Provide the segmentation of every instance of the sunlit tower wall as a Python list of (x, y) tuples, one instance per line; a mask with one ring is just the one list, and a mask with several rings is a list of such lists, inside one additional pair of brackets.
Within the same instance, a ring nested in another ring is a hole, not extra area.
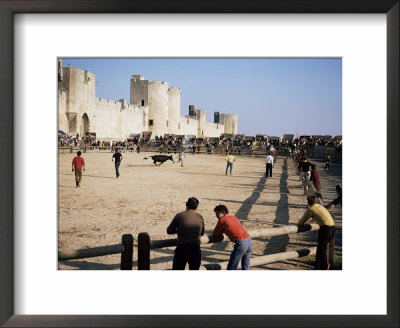
[(148, 98), (149, 90), (149, 81), (144, 79), (144, 75), (132, 75), (130, 82), (130, 105), (139, 106), (141, 107), (143, 112), (142, 123), (142, 131), (150, 131), (149, 126), (149, 108), (148, 110), (149, 102), (149, 96)]
[(220, 114), (219, 117), (219, 123), (224, 124), (224, 133), (227, 134), (232, 134), (236, 135), (238, 130), (238, 116), (235, 114)]
[(148, 115), (149, 125), (149, 129), (152, 133), (152, 137), (157, 136), (155, 135), (162, 136), (168, 133), (168, 90), (169, 86), (167, 82), (155, 81), (151, 81), (149, 84), (149, 90), (148, 94), (149, 104), (149, 111)]
[(197, 109), (195, 110), (196, 118), (198, 121), (198, 127), (197, 136), (200, 137), (206, 136), (205, 130), (206, 120), (206, 111), (204, 110)]
[(168, 88), (168, 128), (169, 134), (180, 134), (179, 130), (180, 114), (180, 102), (181, 92), (180, 88), (174, 88), (170, 87), (172, 88)]
[(93, 121), (93, 115), (95, 108), (95, 87), (96, 83), (95, 74), (88, 71), (84, 71), (80, 69), (72, 67), (68, 66), (69, 67), (63, 67), (62, 74), (62, 81), (59, 81), (59, 88), (66, 91), (66, 113), (68, 121), (68, 132), (78, 133), (81, 135), (86, 132), (90, 132), (90, 122)]

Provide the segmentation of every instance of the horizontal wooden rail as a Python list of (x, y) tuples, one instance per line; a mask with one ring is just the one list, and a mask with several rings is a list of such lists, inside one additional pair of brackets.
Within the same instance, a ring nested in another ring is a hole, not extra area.
[(86, 258), (102, 256), (121, 253), (125, 251), (125, 246), (122, 244), (117, 244), (115, 245), (111, 245), (92, 248), (73, 250), (60, 251), (58, 256), (58, 260), (61, 261), (69, 260)]
[[(155, 249), (167, 247), (177, 246), (177, 238), (173, 238), (175, 239), (155, 240), (150, 242), (150, 249)], [(206, 235), (201, 237), (201, 244), (205, 244), (209, 243), (220, 242), (224, 240), (224, 236), (220, 236), (216, 237), (211, 235)]]
[[(278, 253), (262, 256), (252, 257), (250, 261), (250, 267), (254, 267), (267, 264), (276, 262), (283, 261), (290, 259), (298, 258), (316, 254), (317, 247), (313, 247), (311, 248), (301, 249), (299, 250), (286, 252)], [(228, 265), (229, 261), (224, 262), (205, 264), (200, 267), (200, 270), (226, 270)]]
[(300, 233), (304, 232), (309, 231), (319, 230), (319, 225), (317, 224), (305, 224), (303, 225), (289, 225), (276, 228), (257, 230), (249, 231), (248, 233), (250, 234), (251, 238), (273, 237), (283, 235), (295, 233)]
[[(177, 246), (177, 239), (153, 240), (152, 242), (148, 233), (144, 232), (138, 235), (138, 270), (150, 270), (150, 250), (160, 248)], [(252, 239), (253, 238), (265, 238), (296, 233), (298, 233), (315, 230), (319, 230), (319, 226), (316, 224), (305, 224), (300, 226), (296, 225), (282, 226), (282, 227), (258, 230), (248, 231)], [(228, 239), (225, 235), (216, 237), (209, 235), (201, 236), (201, 244), (220, 242)]]
[[(315, 230), (319, 230), (319, 226), (316, 224), (305, 224), (300, 226), (296, 225), (291, 225), (274, 228), (248, 231), (251, 238), (263, 238), (272, 237), (294, 233), (298, 233)], [(156, 240), (150, 241), (150, 249), (155, 249), (167, 247), (177, 246), (177, 240), (175, 237), (174, 239)], [(216, 237), (211, 235), (201, 236), (201, 244), (213, 243), (217, 242), (221, 242), (228, 239), (225, 235)]]
[(94, 257), (110, 255), (115, 254), (121, 254), (121, 264), (120, 266), (121, 270), (132, 270), (133, 256), (133, 236), (130, 234), (124, 234), (122, 237), (122, 244), (110, 245), (84, 249), (72, 250), (59, 251), (58, 256), (58, 261), (62, 261)]

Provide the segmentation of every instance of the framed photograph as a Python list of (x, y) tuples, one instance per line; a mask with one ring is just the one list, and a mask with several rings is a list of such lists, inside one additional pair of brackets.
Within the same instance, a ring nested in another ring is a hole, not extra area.
[[(399, 1), (354, 1), (346, 4), (330, 1), (303, 3), (294, 0), (281, 2), (247, 2), (187, 4), (182, 3), (142, 2), (97, 1), (82, 4), (68, 1), (0, 1), (1, 45), (0, 61), (4, 69), (1, 76), (2, 140), (12, 155), (1, 158), (3, 216), (0, 221), (0, 291), (0, 324), (6, 326), (162, 326), (166, 324), (176, 326), (319, 326), (398, 326), (398, 180), (399, 108), (398, 85)], [(100, 57), (108, 58), (117, 57), (200, 58), (209, 57), (341, 58), (343, 67), (343, 133), (345, 141), (343, 178), (349, 193), (345, 196), (343, 269), (323, 276), (307, 269), (295, 274), (282, 270), (262, 270), (251, 272), (251, 278), (218, 272), (181, 275), (175, 272), (131, 271), (84, 271), (58, 270), (57, 261), (57, 195), (52, 192), (57, 174), (57, 146), (51, 137), (56, 138), (57, 116), (53, 111), (57, 104), (57, 58)], [(367, 160), (361, 168), (357, 160), (367, 157), (372, 149), (380, 154), (380, 178), (371, 183)], [(334, 281), (334, 293), (329, 295), (329, 303), (319, 304), (315, 297), (319, 287), (327, 279)], [(185, 293), (194, 280), (199, 280), (201, 287), (195, 290), (195, 303)], [(232, 303), (237, 295), (251, 298), (251, 303), (242, 306)], [(222, 281), (235, 288), (221, 288)]]

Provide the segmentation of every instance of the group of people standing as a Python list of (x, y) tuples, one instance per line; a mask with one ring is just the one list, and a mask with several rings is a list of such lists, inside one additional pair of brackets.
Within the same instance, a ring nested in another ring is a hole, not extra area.
[[(318, 240), (316, 258), (316, 269), (321, 270), (329, 270), (333, 265), (335, 237), (335, 225), (334, 216), (329, 210), (338, 205), (342, 205), (342, 186), (337, 184), (336, 188), (337, 198), (324, 207), (323, 205), (319, 173), (315, 164), (310, 163), (305, 155), (300, 154), (300, 160), (297, 156), (299, 174), (304, 189), (304, 193), (307, 197), (307, 209), (300, 220), (298, 221), (298, 225), (304, 224), (308, 219), (312, 218), (320, 227), (318, 234)], [(329, 157), (329, 163), (327, 162), (324, 168), (324, 172), (331, 162)]]
[[(174, 257), (172, 267), (173, 270), (184, 270), (187, 263), (189, 266), (189, 270), (199, 270), (201, 263), (201, 238), (204, 234), (204, 218), (197, 212), (199, 204), (198, 198), (192, 197), (186, 201), (186, 210), (175, 215), (167, 229), (167, 234), (177, 234), (177, 246), (174, 252)], [(248, 233), (240, 222), (237, 217), (229, 214), (228, 208), (224, 205), (220, 204), (213, 209), (217, 218), (217, 223), (213, 231), (213, 236), (218, 236), (227, 235), (230, 241), (235, 243), (233, 251), (231, 252), (227, 270), (236, 270), (240, 262), (242, 270), (250, 270), (250, 260), (253, 248), (252, 241)]]
[[(316, 165), (309, 162), (306, 156), (302, 156), (301, 160), (298, 164), (298, 168), (304, 189), (304, 193), (307, 197), (307, 209), (303, 215), (298, 221), (298, 225), (302, 225), (312, 218), (320, 227), (318, 234), (318, 241), (316, 259), (316, 270), (329, 270), (333, 264), (333, 260), (335, 237), (335, 225), (334, 216), (329, 210), (338, 205), (342, 205), (342, 185), (336, 185), (337, 198), (323, 207), (320, 180)], [(167, 228), (167, 234), (178, 234), (178, 245), (174, 253), (174, 258), (172, 266), (172, 270), (184, 270), (187, 263), (190, 270), (199, 270), (201, 263), (201, 238), (204, 234), (204, 219), (197, 211), (199, 203), (198, 198), (192, 197), (186, 201), (186, 210), (177, 214)], [(230, 241), (235, 243), (234, 248), (230, 255), (228, 270), (236, 270), (240, 262), (243, 270), (249, 270), (253, 244), (249, 234), (242, 225), (237, 217), (229, 214), (228, 208), (224, 205), (220, 204), (213, 209), (217, 218), (217, 223), (213, 231), (213, 236), (227, 235)], [(72, 161), (72, 171), (75, 171), (75, 178), (76, 188), (80, 187), (82, 176), (82, 171), (85, 171), (85, 162), (80, 150)], [(272, 169), (274, 165), (274, 157), (271, 150), (266, 157), (266, 178), (272, 177)], [(120, 176), (119, 169), (123, 156), (116, 148), (111, 160), (115, 163), (116, 178)], [(226, 158), (226, 166), (225, 175), (232, 172), (233, 163), (236, 159), (231, 152)], [(183, 167), (184, 151), (182, 150), (178, 156)]]

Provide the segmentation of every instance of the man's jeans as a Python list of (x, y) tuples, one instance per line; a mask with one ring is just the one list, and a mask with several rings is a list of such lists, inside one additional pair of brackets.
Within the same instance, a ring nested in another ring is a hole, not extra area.
[(226, 171), (225, 175), (227, 175), (228, 169), (229, 167), (230, 169), (230, 174), (232, 174), (232, 172), (233, 162), (227, 162)]
[(250, 270), (250, 262), (251, 254), (253, 250), (253, 246), (251, 238), (250, 237), (248, 238), (235, 241), (235, 245), (230, 257), (229, 264), (228, 262), (227, 270), (236, 270), (241, 259), (242, 270)]
[(115, 166), (116, 176), (118, 177), (120, 175), (119, 172), (119, 167), (121, 162), (119, 161), (115, 161)]

